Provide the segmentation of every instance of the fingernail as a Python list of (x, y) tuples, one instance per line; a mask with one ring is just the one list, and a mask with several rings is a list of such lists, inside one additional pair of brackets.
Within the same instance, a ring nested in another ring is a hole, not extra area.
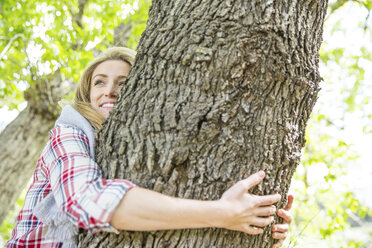
[(264, 171), (259, 171), (258, 175), (261, 177), (264, 177), (265, 174)]

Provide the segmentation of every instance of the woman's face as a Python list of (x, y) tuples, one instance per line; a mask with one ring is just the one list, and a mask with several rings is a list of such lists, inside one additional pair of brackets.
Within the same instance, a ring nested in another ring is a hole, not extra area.
[(90, 89), (90, 99), (91, 105), (103, 118), (107, 118), (109, 116), (109, 112), (112, 110), (117, 99), (121, 89), (131, 68), (129, 64), (123, 61), (119, 60), (107, 60), (98, 65), (96, 69), (93, 71)]

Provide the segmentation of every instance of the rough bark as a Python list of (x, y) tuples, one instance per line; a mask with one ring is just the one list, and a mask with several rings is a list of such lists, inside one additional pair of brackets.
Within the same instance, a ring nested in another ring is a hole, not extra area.
[[(265, 180), (252, 191), (256, 194), (287, 193), (292, 176), (300, 160), (301, 150), (305, 143), (304, 136), (306, 124), (316, 100), (321, 78), (318, 71), (318, 53), (322, 38), (322, 28), (327, 6), (327, 0), (266, 1), (260, 0), (241, 1), (217, 0), (170, 1), (155, 0), (150, 10), (149, 20), (139, 46), (137, 58), (126, 85), (123, 89), (117, 105), (98, 137), (96, 150), (97, 160), (107, 178), (126, 178), (141, 186), (174, 196), (197, 199), (218, 199), (225, 190), (235, 182), (261, 169), (266, 171)], [(157, 232), (123, 232), (119, 235), (81, 233), (78, 247), (270, 247), (273, 243), (269, 227), (263, 235), (256, 236), (220, 229), (177, 230)], [(278, 206), (283, 207), (286, 201), (284, 196)]]

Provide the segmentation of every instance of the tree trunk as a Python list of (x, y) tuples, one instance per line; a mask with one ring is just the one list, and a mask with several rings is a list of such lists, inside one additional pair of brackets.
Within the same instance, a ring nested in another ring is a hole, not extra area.
[[(322, 38), (322, 27), (328, 0), (267, 1), (259, 0), (244, 1), (216, 0), (171, 1), (155, 0), (150, 10), (148, 23), (139, 45), (137, 58), (117, 105), (98, 137), (96, 150), (97, 160), (107, 178), (126, 178), (143, 187), (174, 196), (195, 199), (218, 199), (226, 189), (239, 180), (261, 169), (267, 173), (264, 181), (251, 192), (256, 194), (287, 193), (292, 176), (300, 160), (301, 150), (305, 143), (304, 136), (306, 124), (316, 100), (321, 78), (318, 71), (318, 53)], [(270, 247), (273, 243), (269, 226), (263, 235), (256, 236), (220, 229), (177, 230), (153, 232), (123, 232), (119, 235), (107, 234), (80, 234), (79, 247)], [(284, 196), (278, 206), (285, 206)]]
[(56, 74), (49, 76), (54, 79), (36, 82), (34, 87), (26, 91), (25, 96), (28, 101), (28, 106), (0, 133), (0, 186), (0, 200), (1, 204), (0, 213), (0, 223), (4, 220), (9, 211), (13, 206), (22, 191), (26, 186), (30, 179), (38, 158), (48, 139), (48, 131), (52, 128), (59, 113), (57, 106), (57, 101), (66, 93), (61, 87), (61, 81), (59, 72), (54, 73)]

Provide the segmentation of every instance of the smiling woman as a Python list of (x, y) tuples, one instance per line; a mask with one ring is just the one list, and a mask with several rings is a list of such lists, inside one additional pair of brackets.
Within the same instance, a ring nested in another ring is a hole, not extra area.
[(94, 71), (92, 77), (90, 96), (91, 105), (103, 118), (107, 118), (109, 116), (109, 112), (112, 110), (117, 99), (121, 89), (125, 82), (126, 78), (129, 73), (130, 69), (130, 65), (126, 62), (118, 60), (109, 60), (101, 63)]
[[(115, 47), (106, 50), (105, 52), (90, 63), (85, 69), (82, 75), (79, 86), (76, 92), (73, 107), (85, 117), (96, 130), (101, 129), (103, 120), (108, 116), (107, 113), (112, 109), (104, 109), (101, 105), (106, 102), (111, 104), (117, 100), (118, 93), (113, 97), (112, 92), (107, 95), (101, 96), (97, 93), (94, 97), (92, 96), (93, 92), (101, 92), (101, 94), (108, 94), (103, 91), (97, 89), (105, 89), (112, 84), (112, 86), (117, 85), (120, 93), (121, 86), (124, 82), (129, 72), (131, 65), (133, 65), (136, 52), (127, 48), (119, 48)], [(93, 103), (96, 100), (100, 102)], [(109, 108), (109, 105), (104, 106)], [(124, 71), (118, 71), (122, 69)], [(103, 69), (108, 69), (107, 71)]]

